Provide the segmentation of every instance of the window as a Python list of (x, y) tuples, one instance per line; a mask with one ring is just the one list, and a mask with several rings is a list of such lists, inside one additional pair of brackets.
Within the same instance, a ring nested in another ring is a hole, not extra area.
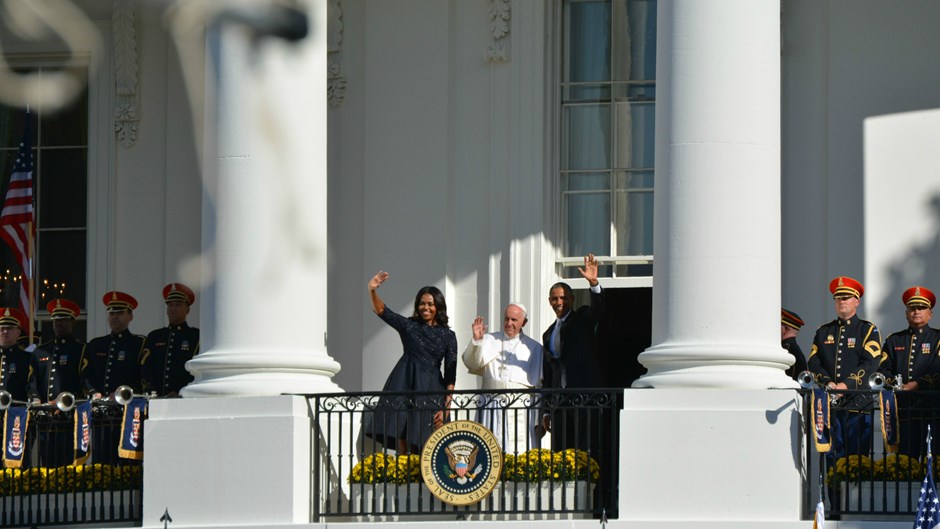
[[(29, 116), (34, 156), (33, 174), (37, 236), (34, 249), (34, 260), (37, 264), (35, 289), (37, 317), (44, 339), (52, 337), (45, 303), (58, 296), (67, 297), (85, 308), (86, 298), (88, 158), (88, 96), (86, 91), (67, 107), (53, 114), (40, 107), (31, 107)], [(17, 149), (24, 130), (25, 109), (0, 106), (0, 200), (5, 197)], [(5, 306), (18, 306), (20, 268), (6, 244), (0, 242), (0, 302)], [(76, 327), (76, 337), (80, 339), (86, 334), (83, 320)], [(54, 67), (30, 68), (37, 72), (52, 71)]]
[(560, 100), (561, 113), (559, 173), (561, 224), (558, 228), (562, 258), (557, 261), (563, 277), (578, 277), (575, 267), (586, 252), (610, 257), (601, 271), (606, 277), (652, 276), (656, 26), (656, 0), (564, 0), (563, 7)]

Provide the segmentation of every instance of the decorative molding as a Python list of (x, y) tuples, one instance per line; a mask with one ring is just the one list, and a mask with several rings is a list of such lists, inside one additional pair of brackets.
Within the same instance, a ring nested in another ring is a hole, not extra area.
[(486, 56), (487, 62), (508, 62), (510, 54), (510, 43), (511, 13), (510, 0), (491, 0), (489, 13), (490, 25), (490, 42)]
[(341, 0), (329, 0), (327, 6), (328, 21), (327, 38), (328, 64), (328, 80), (327, 93), (329, 106), (334, 107), (341, 106), (345, 99), (346, 79), (342, 74), (341, 60), (343, 30), (342, 9)]
[(118, 140), (126, 148), (131, 147), (136, 141), (138, 122), (138, 67), (137, 38), (135, 25), (136, 19), (136, 0), (114, 0), (112, 11), (112, 38), (115, 93), (114, 128)]

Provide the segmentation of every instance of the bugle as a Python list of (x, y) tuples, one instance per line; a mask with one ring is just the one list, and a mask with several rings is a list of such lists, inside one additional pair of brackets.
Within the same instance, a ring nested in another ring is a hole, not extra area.
[(869, 385), (871, 389), (878, 391), (882, 390), (885, 386), (887, 381), (885, 375), (879, 372), (875, 372), (871, 374), (868, 380)]
[(0, 411), (8, 409), (12, 404), (18, 404), (29, 405), (29, 402), (21, 401), (14, 400), (9, 392), (5, 390), (0, 390)]
[(132, 401), (136, 397), (148, 397), (148, 395), (142, 394), (136, 394), (133, 392), (133, 388), (127, 385), (121, 385), (114, 391), (113, 396), (114, 401), (121, 405), (126, 405)]
[(66, 412), (71, 411), (80, 402), (85, 402), (86, 399), (76, 400), (75, 395), (67, 391), (63, 391), (56, 397), (55, 402), (56, 407), (61, 411)]
[(801, 387), (805, 389), (810, 389), (816, 387), (815, 378), (812, 372), (807, 370), (802, 372), (798, 374), (797, 380)]

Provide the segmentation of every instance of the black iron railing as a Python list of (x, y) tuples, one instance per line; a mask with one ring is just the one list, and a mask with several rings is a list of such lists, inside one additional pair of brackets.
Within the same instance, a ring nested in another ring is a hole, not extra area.
[[(0, 468), (0, 527), (31, 527), (57, 525), (81, 525), (118, 524), (128, 526), (140, 525), (142, 520), (141, 493), (143, 466), (138, 462), (119, 458), (117, 452), (122, 421), (123, 407), (111, 402), (103, 402), (92, 405), (92, 456), (85, 465), (74, 466), (74, 411), (62, 412), (51, 406), (34, 406), (29, 409), (28, 452), (21, 469)], [(5, 414), (0, 411), (0, 422)]]
[[(408, 428), (421, 432), (420, 424), (433, 425), (434, 415), (443, 409), (444, 394), (410, 392), (309, 395), (319, 435), (315, 438), (314, 487), (315, 519), (343, 517), (386, 519), (405, 517), (437, 517), (441, 519), (545, 519), (557, 517), (617, 517), (619, 416), (622, 400), (621, 389), (568, 390), (492, 391), (458, 391), (450, 393), (449, 421), (470, 420), (488, 425), (504, 450), (504, 462), (495, 491), (479, 503), (457, 507), (438, 500), (422, 481), (420, 458), (422, 436), (402, 434)], [(542, 435), (543, 425), (552, 429), (548, 435)], [(409, 437), (409, 441), (399, 446), (398, 438)]]
[[(819, 453), (815, 446), (813, 421), (817, 418), (811, 407), (810, 390), (801, 390), (804, 402), (804, 445), (805, 451), (804, 516), (811, 518), (822, 488), (827, 508), (827, 515), (835, 519), (846, 517), (869, 519), (873, 516), (896, 516), (901, 519), (911, 519), (916, 512), (924, 474), (927, 470), (926, 445), (927, 424), (931, 425), (936, 440), (940, 421), (940, 391), (895, 391), (899, 434), (897, 449), (891, 449), (884, 443), (882, 411), (878, 392), (869, 390), (847, 391), (833, 391), (829, 393), (831, 418), (830, 423), (832, 445), (829, 453)], [(935, 441), (932, 447), (934, 477), (938, 476), (937, 458), (940, 453), (940, 444)]]

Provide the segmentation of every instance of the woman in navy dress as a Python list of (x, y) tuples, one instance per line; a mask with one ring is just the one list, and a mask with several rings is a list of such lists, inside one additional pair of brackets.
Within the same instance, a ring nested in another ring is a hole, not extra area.
[[(449, 329), (446, 302), (440, 290), (433, 286), (423, 287), (415, 296), (413, 316), (407, 318), (389, 309), (378, 295), (376, 289), (389, 278), (388, 272), (380, 271), (368, 282), (368, 289), (374, 312), (386, 323), (398, 332), (403, 346), (403, 354), (392, 370), (383, 388), (383, 392), (418, 391), (438, 393), (442, 396), (381, 397), (374, 413), (366, 413), (363, 426), (365, 435), (389, 447), (396, 447), (399, 454), (420, 450), (432, 432), (447, 420), (450, 396), (445, 393), (453, 390), (456, 378), (457, 344), (455, 333)], [(440, 369), (443, 362), (444, 368), (443, 377)]]

